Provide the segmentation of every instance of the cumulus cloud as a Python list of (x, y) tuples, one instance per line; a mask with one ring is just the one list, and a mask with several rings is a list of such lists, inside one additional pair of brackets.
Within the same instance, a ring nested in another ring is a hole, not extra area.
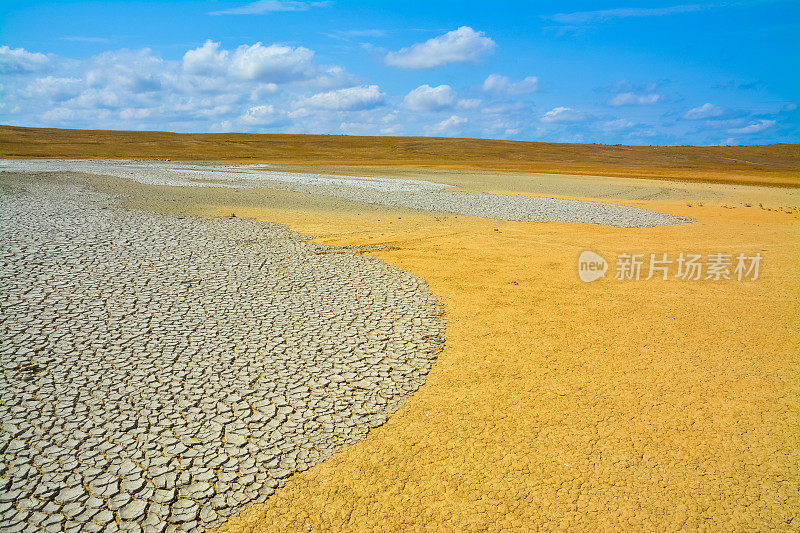
[(777, 122), (774, 120), (761, 119), (750, 123), (750, 124), (741, 128), (732, 129), (728, 131), (733, 133), (748, 134), (758, 133), (763, 131), (773, 126)]
[(82, 91), (83, 84), (81, 79), (72, 77), (62, 77), (46, 76), (48, 77), (38, 78), (26, 87), (25, 91), (28, 95), (37, 97), (45, 100), (60, 101), (68, 99), (78, 95)]
[(307, 11), (314, 7), (320, 7), (330, 5), (330, 1), (305, 2), (301, 1), (281, 0), (260, 0), (248, 4), (224, 10), (209, 12), (210, 15), (244, 15), (263, 14), (275, 12)]
[(17, 48), (13, 49), (5, 45), (0, 47), (0, 72), (8, 74), (18, 74), (38, 71), (47, 67), (50, 59), (47, 55), (36, 52), (30, 52), (22, 48)]
[[(166, 60), (149, 50), (116, 50), (77, 60), (42, 55), (47, 62), (43, 75), (31, 76), (31, 68), (21, 60), (41, 61), (41, 57), (9, 49), (6, 55), (14, 59), (13, 69), (25, 75), (5, 76), (2, 91), (4, 121), (35, 126), (59, 126), (119, 129), (171, 129), (177, 131), (229, 130), (258, 131), (277, 126), (330, 130), (333, 117), (328, 115), (325, 123), (319, 124), (318, 115), (304, 123), (301, 112), (294, 121), (287, 111), (299, 100), (308, 99), (309, 109), (329, 108), (338, 113), (355, 113), (381, 103), (385, 95), (375, 86), (354, 87), (352, 76), (341, 67), (316, 63), (313, 51), (302, 47), (257, 43), (227, 50), (218, 43), (210, 41), (189, 51), (180, 60)], [(341, 92), (334, 90), (342, 87), (351, 88)]]
[(451, 108), (456, 104), (456, 92), (448, 85), (441, 85), (434, 87), (425, 84), (414, 89), (407, 94), (404, 99), (404, 103), (407, 108), (416, 111), (439, 111)]
[(188, 73), (202, 75), (211, 75), (224, 74), (228, 68), (230, 52), (220, 49), (220, 43), (207, 40), (202, 46), (188, 51), (184, 55), (182, 61), (183, 70)]
[(314, 61), (314, 52), (304, 47), (293, 47), (277, 44), (265, 46), (260, 42), (250, 45), (242, 45), (231, 51), (221, 49), (220, 44), (209, 40), (200, 47), (186, 52), (182, 62), (184, 71), (191, 74), (210, 76), (226, 74), (234, 78), (245, 80), (256, 80), (264, 82), (279, 83), (310, 79), (320, 72)]
[(493, 52), (497, 44), (490, 38), (486, 37), (482, 31), (476, 31), (466, 25), (457, 29), (431, 39), (422, 43), (418, 43), (395, 52), (389, 52), (384, 59), (388, 65), (412, 69), (423, 69), (436, 67), (451, 63), (476, 61), (485, 55)]
[(531, 76), (525, 78), (517, 82), (513, 82), (509, 77), (498, 74), (490, 74), (484, 82), (482, 87), (485, 92), (503, 93), (515, 95), (531, 93), (538, 90), (538, 78)]
[(332, 110), (344, 110), (348, 111), (370, 109), (383, 104), (385, 96), (379, 89), (377, 85), (354, 87), (325, 92), (316, 94), (302, 101), (301, 105), (313, 108), (327, 109)]
[(242, 45), (231, 56), (230, 73), (242, 79), (278, 83), (310, 78), (314, 75), (313, 60), (314, 52), (304, 47), (295, 48), (276, 44), (264, 46), (259, 42), (252, 46)]
[(585, 118), (583, 114), (569, 107), (565, 107), (556, 107), (547, 112), (542, 116), (541, 121), (551, 123), (558, 123), (575, 122), (583, 120)]
[(134, 51), (130, 50), (121, 50), (113, 52), (105, 52), (89, 59), (85, 64), (88, 70), (84, 73), (86, 85), (91, 88), (108, 88), (117, 92), (128, 91), (138, 94), (156, 92), (164, 89), (165, 77), (171, 75), (171, 65), (165, 63), (163, 59), (155, 55), (148, 49)]
[(708, 118), (717, 117), (723, 114), (722, 108), (711, 103), (706, 103), (698, 107), (690, 109), (684, 114), (684, 118), (691, 120), (707, 119)]
[(468, 122), (468, 119), (455, 115), (453, 115), (448, 118), (432, 126), (425, 128), (426, 135), (449, 134), (455, 134), (459, 131), (459, 127)]
[(663, 99), (662, 95), (656, 93), (640, 94), (632, 92), (624, 92), (616, 95), (609, 100), (609, 105), (613, 106), (636, 105), (651, 105), (657, 103)]

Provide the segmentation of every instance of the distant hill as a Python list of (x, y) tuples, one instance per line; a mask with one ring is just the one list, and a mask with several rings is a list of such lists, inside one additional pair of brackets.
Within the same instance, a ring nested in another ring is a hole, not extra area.
[(78, 130), (0, 126), (0, 158), (155, 158), (188, 161), (219, 161), (257, 163), (364, 166), (389, 166), (464, 169), (569, 174), (584, 174), (794, 187), (800, 187), (800, 144), (701, 147), (689, 146), (671, 147), (552, 143), (475, 139), (419, 137), (385, 137), (273, 134), (189, 134), (161, 132)]

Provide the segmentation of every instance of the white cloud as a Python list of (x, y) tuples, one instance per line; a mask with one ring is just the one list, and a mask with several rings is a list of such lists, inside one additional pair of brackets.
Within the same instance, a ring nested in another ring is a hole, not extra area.
[(280, 89), (277, 84), (271, 83), (260, 83), (249, 93), (249, 99), (254, 102), (259, 102), (271, 97), (280, 91)]
[(711, 103), (706, 103), (698, 107), (690, 109), (684, 114), (684, 118), (691, 120), (705, 119), (719, 116), (723, 114), (723, 110), (718, 106)]
[(121, 110), (119, 114), (121, 118), (126, 119), (141, 119), (149, 117), (153, 111), (152, 109), (132, 108), (126, 108)]
[(485, 80), (482, 87), (484, 92), (501, 92), (505, 91), (508, 86), (511, 82), (510, 78), (506, 76), (498, 74), (490, 74)]
[(424, 42), (415, 44), (395, 52), (389, 52), (385, 59), (387, 64), (404, 68), (415, 69), (425, 69), (458, 62), (473, 62), (494, 51), (496, 44), (492, 39), (485, 36), (483, 32), (478, 32), (467, 26), (463, 26), (457, 29)]
[(453, 115), (448, 118), (430, 127), (425, 128), (426, 135), (449, 134), (456, 134), (459, 130), (460, 126), (467, 123), (468, 119), (455, 115)]
[(41, 70), (48, 66), (50, 60), (48, 56), (44, 54), (36, 52), (30, 52), (22, 48), (13, 49), (5, 45), (0, 47), (0, 72), (8, 74), (15, 74), (31, 72)]
[(347, 121), (339, 123), (339, 129), (342, 133), (350, 135), (396, 135), (402, 132), (404, 125), (397, 122), (399, 114), (395, 111), (386, 114), (358, 113), (359, 117), (359, 121)]
[(244, 15), (261, 14), (277, 12), (306, 11), (314, 7), (320, 7), (330, 5), (330, 1), (309, 2), (285, 0), (261, 0), (244, 5), (224, 10), (209, 12), (210, 15)]
[(541, 119), (542, 122), (556, 123), (573, 122), (584, 120), (584, 115), (569, 107), (555, 107), (543, 115)]
[(304, 47), (293, 48), (288, 46), (275, 44), (264, 47), (260, 42), (251, 46), (243, 45), (237, 48), (231, 59), (230, 72), (242, 79), (263, 81), (277, 83), (311, 78), (314, 74), (313, 61), (314, 52)]
[(334, 110), (345, 110), (350, 111), (357, 110), (370, 109), (380, 105), (384, 102), (385, 95), (381, 93), (377, 85), (354, 87), (319, 93), (303, 100), (300, 105), (315, 108)]
[(397, 135), (401, 133), (404, 129), (402, 124), (397, 124), (384, 127), (379, 130), (382, 135)]
[(454, 106), (456, 99), (456, 92), (448, 85), (441, 85), (434, 87), (425, 84), (414, 89), (407, 94), (404, 99), (404, 103), (407, 108), (416, 111), (439, 111), (451, 108)]
[(487, 92), (504, 93), (517, 95), (530, 93), (538, 90), (538, 78), (531, 76), (527, 77), (520, 81), (516, 82), (512, 82), (510, 78), (506, 76), (497, 74), (490, 74), (483, 83), (483, 90)]
[(459, 99), (456, 106), (460, 109), (473, 109), (478, 107), (481, 103), (481, 99)]
[(201, 47), (185, 52), (182, 63), (184, 71), (191, 74), (210, 76), (228, 75), (239, 80), (255, 80), (272, 83), (284, 83), (301, 80), (308, 80), (319, 74), (319, 69), (314, 61), (314, 52), (304, 47), (293, 47), (277, 44), (265, 46), (260, 42), (250, 45), (242, 45), (231, 51), (221, 49), (219, 43), (208, 40)]
[(47, 100), (60, 101), (76, 96), (81, 92), (83, 84), (81, 79), (70, 77), (58, 77), (48, 76), (43, 78), (39, 78), (35, 80), (23, 90), (27, 95)]
[(79, 36), (67, 36), (62, 38), (62, 40), (70, 41), (74, 42), (97, 43), (105, 43), (110, 42), (108, 38), (97, 37)]
[(339, 130), (346, 135), (374, 135), (378, 134), (383, 135), (396, 135), (402, 131), (402, 125), (397, 124), (388, 126), (382, 126), (378, 124), (369, 122), (365, 123), (357, 122), (342, 122), (339, 126)]
[(192, 74), (207, 75), (224, 74), (228, 67), (229, 59), (229, 52), (225, 50), (220, 50), (220, 43), (207, 40), (202, 46), (188, 51), (184, 55), (182, 61), (183, 70), (188, 73)]
[(750, 123), (750, 124), (744, 127), (729, 130), (730, 132), (735, 133), (747, 134), (758, 133), (767, 129), (774, 125), (777, 122), (774, 120), (770, 120), (762, 119)]
[(277, 110), (274, 105), (261, 105), (249, 108), (246, 113), (239, 117), (239, 122), (248, 125), (268, 126), (277, 124), (285, 120), (285, 115)]
[[(226, 129), (257, 131), (278, 125), (289, 131), (294, 127), (304, 132), (310, 129), (328, 132), (335, 127), (333, 113), (325, 115), (317, 105), (337, 108), (336, 113), (358, 113), (386, 97), (374, 86), (353, 87), (352, 76), (341, 67), (321, 64), (314, 61), (314, 51), (305, 48), (257, 43), (225, 51), (218, 43), (210, 41), (188, 52), (180, 60), (165, 60), (148, 49), (108, 51), (79, 61), (45, 55), (47, 65), (39, 76), (4, 76), (2, 91), (4, 121), (36, 126), (66, 126), (81, 128), (136, 129), (146, 128), (179, 131), (204, 131)], [(310, 98), (305, 113), (296, 113), (296, 120), (288, 116), (293, 103)], [(350, 91), (336, 92), (340, 87), (350, 87)], [(12, 57), (27, 57), (16, 52)]]
[(241, 96), (235, 93), (205, 94), (200, 93), (177, 97), (171, 95), (158, 103), (157, 108), (158, 113), (167, 117), (193, 120), (229, 116), (240, 111), (241, 107)]
[(604, 122), (600, 125), (600, 129), (604, 131), (616, 131), (630, 129), (634, 127), (635, 123), (627, 119), (620, 118), (618, 119), (612, 120)]
[(378, 29), (367, 29), (365, 30), (349, 30), (345, 32), (346, 34), (357, 37), (380, 37), (386, 35), (386, 30)]
[(41, 115), (42, 119), (53, 122), (62, 122), (71, 119), (75, 117), (75, 111), (71, 109), (63, 107), (57, 107), (47, 111)]
[(83, 109), (81, 110), (104, 108), (119, 108), (127, 103), (120, 98), (121, 93), (110, 88), (91, 88), (84, 91), (78, 96), (63, 104), (72, 108)]
[(575, 25), (596, 23), (618, 18), (663, 16), (672, 14), (681, 13), (697, 12), (716, 7), (725, 4), (709, 4), (705, 5), (695, 4), (677, 5), (658, 8), (620, 8), (601, 10), (573, 12), (569, 13), (560, 13), (544, 17), (558, 23), (563, 24)]
[(86, 85), (90, 88), (106, 88), (119, 92), (125, 91), (137, 94), (143, 94), (161, 91), (166, 81), (165, 77), (171, 76), (174, 69), (160, 57), (154, 55), (150, 49), (137, 50), (139, 51), (125, 50), (103, 53), (93, 57), (83, 64), (87, 69), (84, 73)]
[(611, 98), (608, 103), (612, 106), (635, 105), (648, 105), (655, 104), (662, 100), (662, 95), (655, 93), (643, 94), (639, 94), (632, 92), (623, 92), (625, 93), (620, 93)]
[(507, 102), (505, 103), (501, 103), (488, 106), (482, 108), (481, 112), (486, 115), (497, 116), (505, 116), (505, 115), (518, 113), (526, 111), (528, 106), (523, 102)]

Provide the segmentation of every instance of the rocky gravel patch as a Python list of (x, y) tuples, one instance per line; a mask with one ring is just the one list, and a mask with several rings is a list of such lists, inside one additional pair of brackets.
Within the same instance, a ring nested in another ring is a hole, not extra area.
[(173, 217), (119, 208), (116, 198), (75, 186), (40, 184), (3, 194), (1, 202), (0, 279), (0, 420), (0, 531), (197, 531), (222, 524), (225, 518), (251, 504), (265, 501), (289, 476), (327, 458), (339, 448), (359, 440), (396, 410), (422, 383), (443, 342), (444, 324), (440, 309), (423, 280), (373, 258), (307, 242), (283, 226), (238, 219), (211, 220)]
[(354, 177), (270, 171), (262, 165), (230, 164), (198, 164), (162, 161), (98, 160), (54, 160), (4, 160), (0, 165), (0, 169), (19, 171), (69, 171), (126, 178), (147, 184), (160, 185), (246, 188), (259, 187), (326, 195), (357, 202), (445, 213), (451, 213), (513, 221), (594, 223), (622, 227), (649, 227), (693, 222), (693, 218), (654, 212), (635, 207), (608, 203), (541, 197), (459, 192), (446, 185), (423, 180), (371, 177)]

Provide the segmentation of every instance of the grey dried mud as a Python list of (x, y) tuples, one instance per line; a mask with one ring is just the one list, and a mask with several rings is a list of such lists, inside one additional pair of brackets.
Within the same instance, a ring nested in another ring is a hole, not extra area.
[(119, 208), (117, 198), (72, 185), (26, 185), (2, 195), (0, 327), (2, 375), (0, 379), (0, 469), (0, 531), (201, 531), (252, 504), (265, 501), (289, 476), (327, 458), (339, 448), (359, 440), (396, 410), (423, 382), (443, 342), (445, 319), (423, 280), (373, 258), (306, 242), (283, 226), (240, 219), (181, 218)]
[(454, 190), (450, 186), (423, 180), (393, 178), (336, 176), (332, 175), (271, 171), (260, 165), (236, 164), (197, 164), (150, 160), (135, 161), (123, 160), (72, 160), (54, 159), (26, 160), (0, 160), (0, 170), (24, 172), (50, 172), (67, 171), (124, 178), (147, 184), (156, 185), (244, 188), (257, 187), (323, 195), (361, 203), (406, 208), (430, 212), (459, 214), (512, 221), (593, 223), (621, 227), (648, 227), (694, 222), (693, 218), (654, 212), (636, 207), (610, 203), (556, 198), (462, 192)]

